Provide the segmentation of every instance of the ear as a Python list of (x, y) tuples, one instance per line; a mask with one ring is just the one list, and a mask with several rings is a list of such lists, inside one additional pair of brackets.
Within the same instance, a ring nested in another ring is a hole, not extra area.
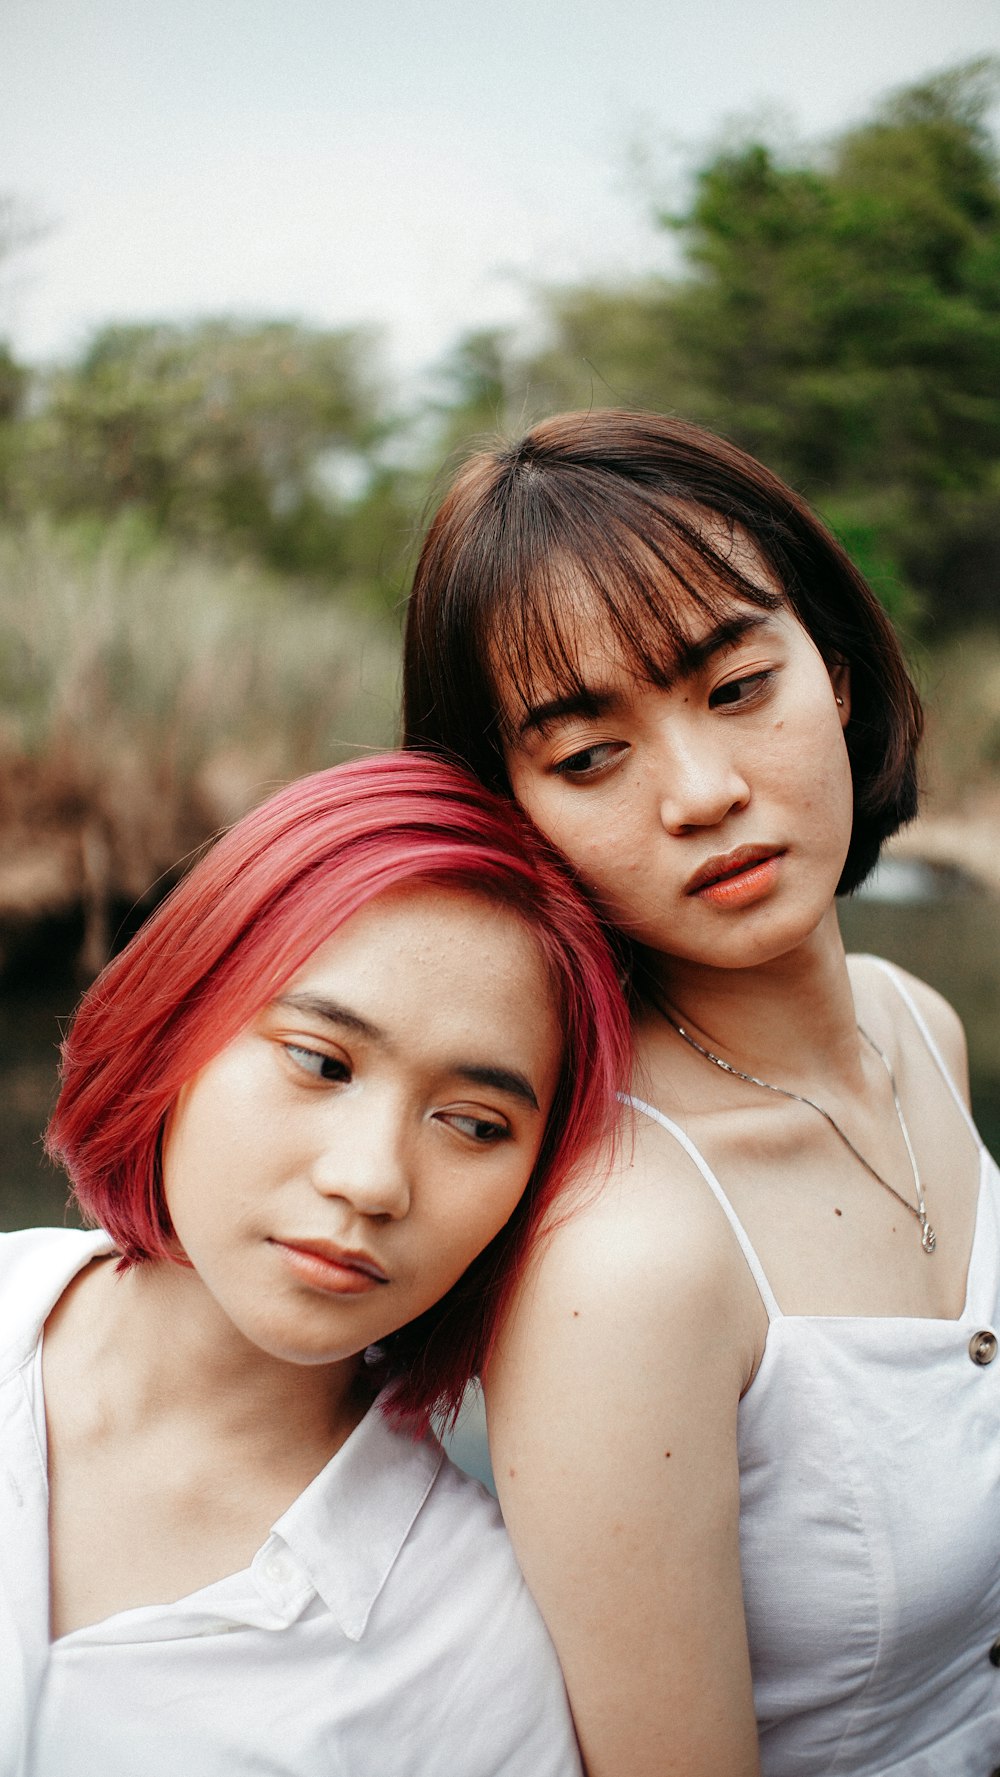
[(850, 668), (844, 660), (835, 660), (827, 666), (833, 690), (835, 695), (842, 727), (846, 728), (850, 718), (851, 703), (850, 682)]

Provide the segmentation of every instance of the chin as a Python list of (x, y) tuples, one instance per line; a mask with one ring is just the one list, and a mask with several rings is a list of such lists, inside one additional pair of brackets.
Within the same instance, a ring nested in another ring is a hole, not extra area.
[(791, 957), (814, 939), (822, 927), (833, 905), (832, 899), (814, 909), (793, 914), (767, 909), (772, 916), (723, 934), (708, 954), (691, 955), (688, 960), (719, 970), (750, 970), (778, 963), (783, 959)]
[(349, 1362), (359, 1357), (370, 1341), (366, 1337), (362, 1344), (357, 1345), (351, 1340), (346, 1348), (342, 1342), (320, 1335), (311, 1339), (303, 1329), (282, 1328), (272, 1324), (263, 1327), (243, 1324), (239, 1329), (246, 1341), (265, 1358), (296, 1367), (314, 1367)]

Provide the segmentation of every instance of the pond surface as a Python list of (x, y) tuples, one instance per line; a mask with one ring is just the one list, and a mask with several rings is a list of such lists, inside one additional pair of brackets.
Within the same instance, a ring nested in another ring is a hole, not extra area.
[[(971, 894), (950, 894), (931, 899), (890, 900), (872, 896), (850, 902), (841, 910), (845, 939), (849, 950), (872, 952), (901, 964), (939, 989), (957, 1008), (968, 1034), (974, 1110), (985, 1142), (1000, 1156), (1000, 901)], [(0, 1001), (0, 1229), (76, 1222), (62, 1175), (46, 1161), (41, 1149), (41, 1132), (55, 1092), (58, 1036), (76, 998), (73, 986), (48, 985), (42, 990), (11, 989)], [(459, 1430), (454, 1450), (464, 1465), (486, 1481), (490, 1477), (481, 1412), (471, 1401)], [(881, 894), (898, 885), (884, 884)]]

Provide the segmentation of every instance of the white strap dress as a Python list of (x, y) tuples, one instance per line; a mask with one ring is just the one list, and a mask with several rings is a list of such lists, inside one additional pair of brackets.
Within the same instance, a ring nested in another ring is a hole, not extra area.
[[(666, 1128), (690, 1157), (727, 1216), (767, 1310), (769, 1326), (761, 1367), (740, 1405), (741, 1559), (763, 1777), (1000, 1777), (1000, 1173), (973, 1130), (980, 1152), (979, 1202), (964, 1307), (958, 1319), (785, 1315), (776, 1299), (753, 1246), (714, 1172), (684, 1130), (648, 1103), (632, 1098), (633, 1107)], [(882, 962), (967, 1119), (966, 1112), (925, 1022), (896, 972)]]

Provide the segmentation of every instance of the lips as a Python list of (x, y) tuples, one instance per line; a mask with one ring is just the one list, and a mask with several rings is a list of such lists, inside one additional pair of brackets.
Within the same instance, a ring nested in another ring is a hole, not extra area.
[(389, 1283), (388, 1276), (371, 1256), (359, 1249), (346, 1249), (324, 1238), (294, 1238), (284, 1239), (275, 1237), (271, 1242), (284, 1253), (295, 1269), (309, 1276), (322, 1288), (353, 1293)]
[(739, 847), (728, 853), (712, 857), (691, 877), (684, 891), (687, 896), (692, 896), (713, 885), (738, 877), (753, 868), (783, 855), (783, 848), (763, 845)]

